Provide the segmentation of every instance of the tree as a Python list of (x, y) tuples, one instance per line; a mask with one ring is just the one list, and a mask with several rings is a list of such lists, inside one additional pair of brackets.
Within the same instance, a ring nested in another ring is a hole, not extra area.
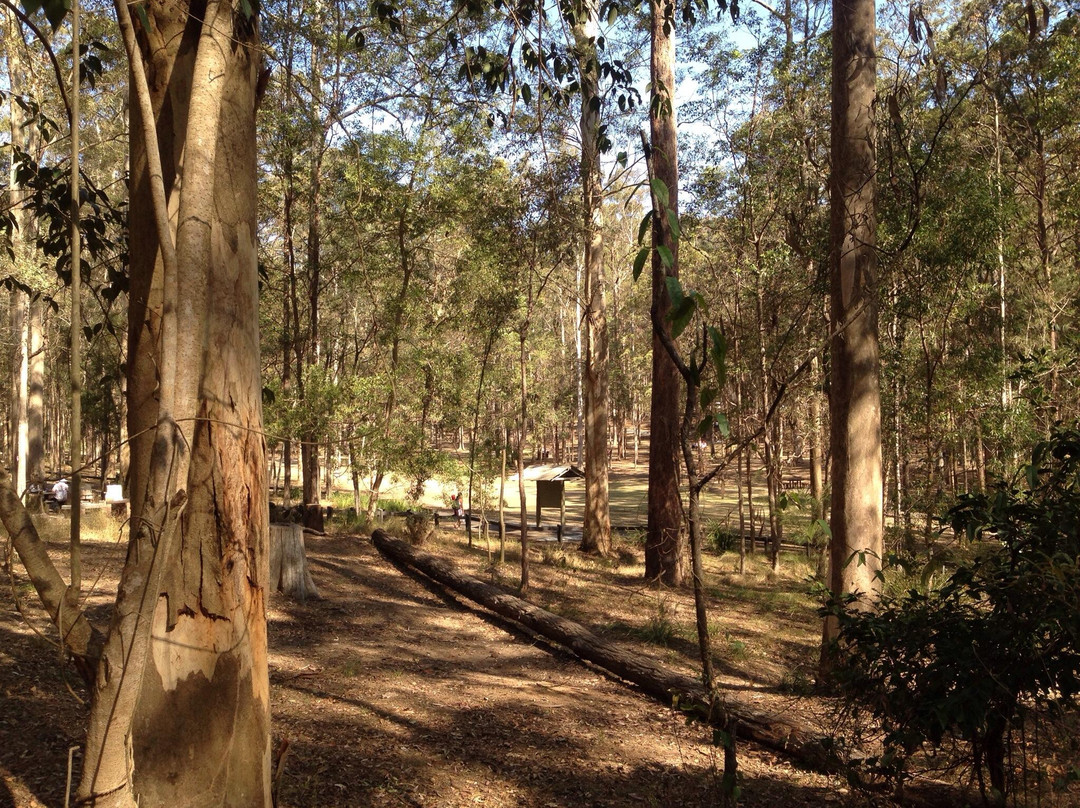
[[(880, 589), (879, 571), (883, 554), (881, 457), (875, 189), (876, 162), (874, 116), (876, 71), (875, 14), (874, 0), (833, 0), (832, 153), (830, 240), (831, 313), (832, 326), (830, 391), (832, 479), (830, 565), (829, 583), (835, 598), (858, 592), (872, 599)], [(825, 619), (823, 670), (828, 669), (829, 647), (836, 634), (835, 618)]]
[(675, 8), (671, 0), (653, 0), (650, 5), (651, 57), (650, 61), (651, 91), (649, 116), (651, 138), (650, 175), (653, 183), (663, 187), (661, 205), (653, 207), (661, 213), (652, 217), (652, 242), (651, 259), (653, 324), (648, 505), (648, 523), (645, 553), (645, 577), (673, 586), (683, 585), (687, 577), (687, 550), (679, 486), (678, 464), (679, 450), (679, 400), (680, 378), (676, 367), (664, 348), (661, 337), (654, 332), (657, 327), (670, 330), (668, 315), (671, 305), (666, 282), (667, 277), (678, 277), (678, 242), (673, 236), (667, 210), (678, 219), (678, 163), (675, 106), (675, 49), (674, 30)]
[(597, 45), (599, 0), (584, 0), (574, 6), (573, 31), (579, 67), (581, 100), (580, 132), (581, 138), (580, 168), (583, 197), (586, 346), (584, 415), (585, 429), (585, 503), (582, 550), (606, 554), (611, 551), (611, 530), (608, 485), (608, 467), (609, 349), (606, 304), (606, 280), (604, 268), (603, 209), (604, 198), (599, 157), (602, 133), (600, 122), (601, 99), (599, 83), (600, 67)]
[[(146, 25), (136, 33), (124, 2), (115, 4), (131, 63), (133, 105), (131, 147), (131, 306), (128, 368), (129, 426), (132, 437), (132, 510), (136, 517), (110, 629), (95, 679), (79, 800), (93, 806), (270, 805), (270, 748), (265, 613), (268, 591), (265, 441), (262, 435), (255, 220), (255, 117), (260, 60), (257, 20), (250, 11), (212, 0), (202, 10), (154, 1), (146, 9)], [(202, 763), (192, 766), (189, 755), (196, 747)]]

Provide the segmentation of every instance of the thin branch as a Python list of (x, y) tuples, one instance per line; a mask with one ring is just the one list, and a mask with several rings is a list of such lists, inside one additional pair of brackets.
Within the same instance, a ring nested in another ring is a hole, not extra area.
[(51, 45), (50, 41), (31, 19), (13, 3), (8, 0), (0, 0), (1, 4), (14, 14), (35, 36), (41, 42), (52, 65), (56, 78), (57, 86), (70, 123), (72, 117), (71, 108), (66, 90), (62, 71)]

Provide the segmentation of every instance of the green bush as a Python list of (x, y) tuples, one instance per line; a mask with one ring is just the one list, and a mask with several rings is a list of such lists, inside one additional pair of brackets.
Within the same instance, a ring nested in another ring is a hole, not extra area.
[[(954, 530), (974, 547), (971, 559), (960, 563), (937, 591), (914, 590), (884, 598), (877, 609), (865, 612), (852, 602), (832, 602), (825, 608), (840, 620), (837, 682), (852, 704), (869, 709), (884, 730), (884, 753), (868, 762), (875, 771), (904, 782), (912, 753), (956, 739), (963, 741), (985, 804), (1002, 804), (1017, 782), (1016, 767), (1029, 758), (1021, 740), (1028, 721), (1076, 713), (1080, 680), (1080, 431), (1060, 428), (1032, 452), (1032, 461), (1012, 484), (1002, 484), (988, 494), (963, 496), (947, 516)], [(1035, 749), (1041, 763), (1053, 749)], [(1043, 782), (1042, 769), (1029, 782)]]
[(738, 533), (727, 528), (721, 523), (715, 522), (707, 526), (706, 531), (706, 536), (708, 545), (713, 551), (719, 555), (729, 552), (735, 552), (738, 550), (740, 537)]

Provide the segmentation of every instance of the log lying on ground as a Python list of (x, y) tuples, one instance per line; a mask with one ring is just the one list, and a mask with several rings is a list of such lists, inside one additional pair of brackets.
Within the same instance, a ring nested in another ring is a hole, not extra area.
[(272, 523), (270, 527), (270, 582), (271, 590), (281, 592), (288, 596), (304, 601), (309, 598), (319, 599), (320, 595), (310, 574), (304, 542), (304, 529), (302, 525)]
[[(701, 683), (690, 677), (670, 670), (600, 637), (581, 625), (535, 606), (455, 569), (450, 562), (391, 537), (382, 530), (375, 530), (372, 536), (375, 546), (385, 555), (420, 572), (501, 616), (512, 620), (572, 651), (576, 655), (634, 684), (664, 703), (700, 709), (702, 717), (709, 714), (708, 695)], [(820, 770), (834, 770), (837, 764), (824, 739), (811, 728), (798, 723), (789, 716), (766, 712), (746, 701), (745, 697), (721, 690), (722, 715), (714, 715), (713, 722), (725, 727), (731, 718), (738, 722), (737, 736), (787, 754), (809, 767)]]

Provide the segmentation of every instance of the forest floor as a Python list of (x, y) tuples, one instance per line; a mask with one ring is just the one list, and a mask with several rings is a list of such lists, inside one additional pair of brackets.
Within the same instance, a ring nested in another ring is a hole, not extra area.
[[(307, 536), (308, 562), (322, 598), (300, 603), (278, 595), (271, 600), (269, 615), (270, 673), (275, 749), (287, 748), (277, 791), (280, 808), (495, 806), (509, 808), (718, 806), (723, 752), (710, 744), (712, 733), (636, 690), (393, 566), (376, 551), (368, 537), (332, 530), (328, 536)], [(828, 733), (836, 720), (831, 704), (809, 693), (820, 628), (810, 587), (813, 564), (800, 554), (785, 555), (780, 575), (772, 574), (763, 555), (750, 556), (746, 574), (737, 575), (735, 555), (705, 556), (711, 604), (710, 627), (723, 684), (770, 710), (792, 714)], [(70, 669), (60, 664), (51, 633), (19, 564), (0, 595), (0, 808), (58, 808), (64, 804), (68, 752), (74, 747), (75, 780), (86, 720), (85, 691)], [(697, 657), (690, 592), (644, 585), (641, 547), (630, 541), (608, 561), (582, 556), (573, 544), (538, 543), (531, 552), (531, 600), (677, 670), (695, 675)], [(748, 744), (739, 744), (740, 806), (853, 806), (870, 804), (840, 779), (803, 770), (783, 756)], [(463, 531), (445, 523), (424, 548), (450, 558), (464, 571), (514, 591), (520, 559), (510, 537), (502, 565), (479, 537), (469, 548)], [(106, 524), (84, 544), (84, 578), (92, 591), (87, 606), (96, 623), (104, 628), (125, 550)], [(43, 531), (61, 574), (66, 574), (65, 520), (48, 516)], [(941, 805), (966, 805), (956, 794)]]
[[(492, 806), (540, 808), (559, 806), (689, 806), (718, 804), (722, 756), (709, 742), (709, 733), (642, 694), (491, 617), (478, 614), (401, 571), (380, 556), (365, 536), (307, 537), (309, 563), (322, 598), (302, 603), (275, 596), (269, 614), (270, 659), (275, 745), (289, 743), (280, 782), (279, 806), (294, 808), (325, 806)], [(0, 807), (63, 806), (68, 750), (81, 745), (86, 718), (85, 689), (63, 664), (19, 565), (0, 598)], [(534, 562), (534, 601), (579, 620), (587, 608), (592, 624), (626, 641), (652, 647), (661, 661), (689, 670), (685, 596), (646, 588), (626, 565), (578, 562), (573, 547), (538, 550)], [(801, 702), (778, 687), (787, 663), (769, 656), (799, 647), (783, 624), (802, 607), (768, 595), (759, 602), (771, 604), (760, 618), (734, 608), (717, 632), (734, 659), (728, 675), (772, 697)], [(799, 769), (779, 755), (745, 746), (739, 754), (744, 806), (817, 806), (851, 803), (843, 783)], [(89, 607), (96, 618), (105, 618), (124, 551), (116, 541), (90, 540), (83, 547), (87, 581), (95, 581)], [(457, 557), (466, 567), (488, 568), (486, 553), (466, 548), (463, 532), (448, 528), (428, 548)], [(66, 546), (58, 534), (50, 536), (50, 554), (64, 573)], [(516, 569), (517, 555), (510, 551), (506, 566), (481, 572), (490, 580)]]

